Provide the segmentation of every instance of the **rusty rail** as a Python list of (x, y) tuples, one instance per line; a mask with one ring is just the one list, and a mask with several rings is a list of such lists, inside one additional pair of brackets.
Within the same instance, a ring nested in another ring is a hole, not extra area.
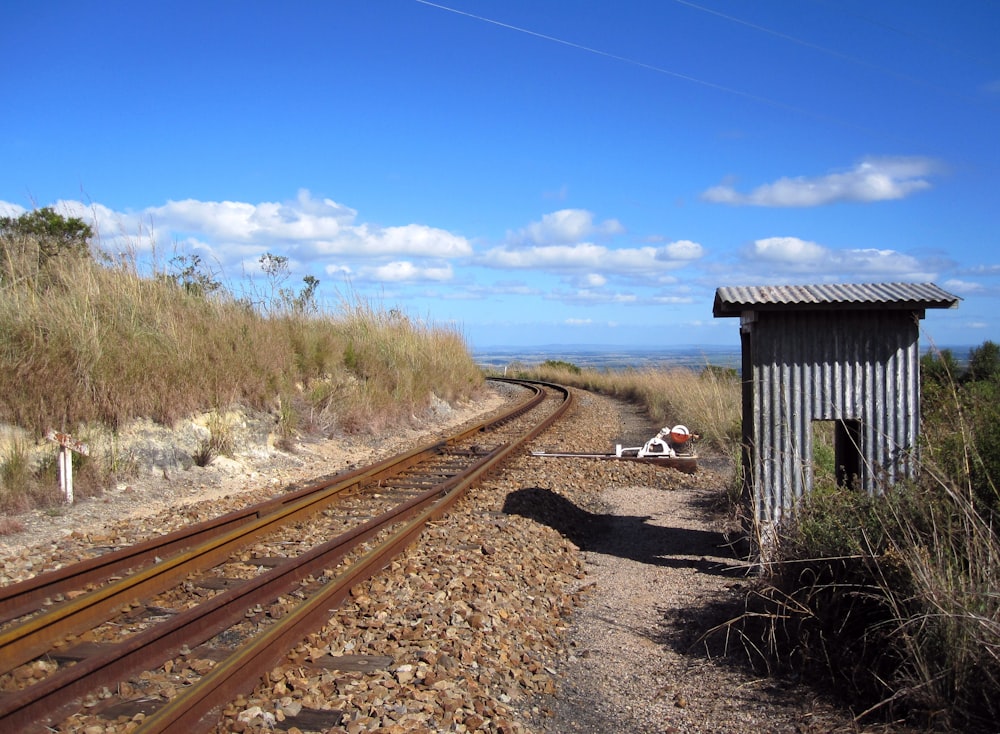
[[(386, 563), (417, 538), (427, 521), (446, 512), (468, 488), (562, 415), (571, 402), (568, 390), (551, 385), (565, 395), (559, 408), (519, 438), (479, 456), (470, 466), (385, 513), (328, 542), (202, 604), (59, 671), (33, 686), (4, 695), (0, 701), (0, 730), (21, 731), (58, 722), (76, 706), (80, 696), (99, 687), (111, 685), (140, 670), (160, 664), (181, 649), (199, 645), (238, 620), (248, 607), (276, 598), (296, 588), (306, 578), (343, 561), (358, 545), (403, 522), (389, 537), (275, 625), (247, 649), (237, 651), (194, 686), (147, 719), (140, 731), (202, 731), (215, 709), (263, 676), (292, 644), (325, 622), (330, 606), (339, 603), (354, 584), (377, 573)], [(535, 396), (499, 417), (481, 423), (450, 438), (363, 469), (347, 473), (251, 508), (191, 527), (184, 540), (179, 533), (164, 537), (165, 547), (182, 548), (216, 532), (223, 534), (109, 585), (117, 591), (99, 589), (5, 631), (0, 637), (0, 657), (8, 670), (30, 659), (69, 629), (81, 630), (98, 618), (103, 621), (127, 600), (145, 596), (167, 586), (166, 577), (191, 573), (191, 563), (202, 569), (277, 523), (317, 511), (328, 504), (336, 494), (363, 481), (382, 478), (441, 453), (453, 445), (526, 412), (545, 400), (539, 384), (534, 384)], [(149, 552), (148, 543), (139, 551), (124, 549), (104, 567), (120, 568)], [(44, 578), (37, 588), (69, 588), (72, 566), (53, 575), (52, 585)], [(96, 564), (80, 564), (85, 578), (94, 579)]]

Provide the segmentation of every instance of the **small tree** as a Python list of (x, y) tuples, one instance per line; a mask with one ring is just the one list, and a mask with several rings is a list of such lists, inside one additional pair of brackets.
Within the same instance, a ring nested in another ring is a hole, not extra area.
[(200, 256), (196, 254), (174, 256), (170, 261), (175, 271), (166, 276), (171, 281), (190, 295), (201, 297), (205, 297), (221, 288), (222, 283), (217, 280), (204, 264)]
[(1000, 375), (1000, 346), (991, 341), (985, 341), (981, 346), (970, 350), (967, 374), (968, 379), (972, 381), (980, 381), (989, 380)]
[(82, 220), (76, 217), (66, 217), (56, 212), (49, 206), (20, 215), (16, 218), (10, 217), (0, 217), (0, 244), (6, 249), (8, 240), (17, 235), (31, 237), (37, 240), (39, 251), (40, 266), (53, 257), (66, 255), (90, 258), (89, 241), (93, 234), (92, 228)]
[(317, 312), (316, 294), (320, 281), (312, 275), (303, 276), (303, 287), (297, 295), (292, 289), (283, 286), (290, 276), (289, 258), (267, 252), (259, 258), (259, 263), (268, 283), (268, 296), (263, 305), (268, 312), (275, 313), (285, 311), (300, 314)]
[(929, 352), (921, 357), (921, 376), (924, 382), (942, 386), (947, 385), (957, 380), (960, 376), (960, 369), (956, 359), (950, 349), (943, 349), (938, 352)]

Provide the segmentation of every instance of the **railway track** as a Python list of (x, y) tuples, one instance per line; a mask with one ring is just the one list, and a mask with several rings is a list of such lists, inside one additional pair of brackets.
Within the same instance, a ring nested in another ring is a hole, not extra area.
[[(419, 536), (428, 523), (446, 512), (468, 487), (496, 468), (563, 414), (570, 402), (570, 393), (560, 386), (514, 381), (530, 394), (517, 406), (448, 438), (364, 468), (354, 470), (202, 523), (0, 589), (0, 731), (48, 731), (99, 693), (94, 709), (112, 722), (122, 713), (140, 710), (146, 715), (137, 732), (193, 732), (209, 730), (224, 705), (256, 684), (299, 641), (323, 624), (356, 584), (374, 575)], [(183, 690), (168, 700), (143, 696), (141, 676), (180, 655), (207, 661), (199, 678), (185, 680)]]

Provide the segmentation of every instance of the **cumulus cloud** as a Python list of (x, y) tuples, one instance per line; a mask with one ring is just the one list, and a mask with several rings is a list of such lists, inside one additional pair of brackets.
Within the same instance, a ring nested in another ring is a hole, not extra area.
[(918, 258), (890, 249), (862, 248), (832, 249), (814, 242), (794, 237), (773, 237), (756, 240), (741, 252), (742, 261), (752, 270), (766, 271), (765, 276), (779, 276), (796, 273), (807, 273), (819, 275), (823, 280), (865, 278), (893, 278), (923, 280), (932, 280), (935, 276), (934, 271)]
[(943, 288), (946, 290), (967, 295), (985, 290), (983, 285), (975, 282), (965, 281), (958, 279), (948, 279), (943, 284)]
[(1000, 265), (996, 264), (991, 264), (987, 265), (977, 265), (967, 269), (970, 274), (990, 276), (1000, 275)]
[(772, 237), (756, 240), (752, 245), (752, 256), (759, 259), (772, 261), (796, 263), (813, 262), (823, 259), (829, 252), (815, 242), (808, 241), (793, 237)]
[[(442, 229), (416, 223), (384, 227), (358, 221), (358, 211), (328, 198), (317, 198), (303, 188), (292, 201), (278, 202), (203, 201), (194, 199), (179, 200), (137, 211), (118, 212), (99, 204), (85, 204), (75, 201), (58, 201), (52, 207), (67, 216), (77, 216), (94, 225), (100, 245), (109, 252), (150, 252), (156, 244), (172, 243), (196, 252), (224, 266), (252, 273), (258, 271), (257, 259), (268, 250), (289, 258), (297, 269), (320, 263), (328, 275), (356, 275), (390, 282), (451, 280), (451, 266), (440, 261), (471, 256), (473, 247), (466, 239)], [(333, 256), (339, 261), (372, 261), (366, 269), (352, 271), (344, 262), (332, 265), (327, 261)], [(20, 215), (24, 208), (0, 201), (0, 214)], [(412, 262), (423, 258), (431, 263)]]
[(544, 215), (540, 221), (532, 223), (516, 232), (508, 233), (508, 240), (515, 244), (529, 243), (539, 245), (578, 243), (592, 236), (610, 236), (623, 232), (624, 228), (617, 220), (611, 219), (595, 223), (593, 213), (583, 209), (564, 209)]
[(811, 207), (846, 201), (857, 202), (870, 202), (901, 199), (913, 193), (930, 188), (931, 184), (928, 179), (935, 172), (936, 166), (932, 160), (922, 157), (883, 157), (865, 159), (850, 170), (816, 177), (783, 177), (772, 183), (764, 184), (745, 195), (726, 183), (704, 191), (701, 198), (712, 203), (773, 207)]
[(313, 200), (308, 192), (302, 190), (294, 203), (261, 202), (257, 204), (229, 201), (200, 201), (196, 200), (170, 201), (163, 206), (150, 208), (147, 212), (159, 226), (175, 231), (198, 231), (216, 238), (232, 241), (246, 241), (267, 242), (307, 240), (335, 237), (354, 222), (356, 212), (329, 199)]
[(548, 300), (588, 305), (619, 304), (633, 304), (638, 302), (639, 298), (636, 294), (627, 292), (613, 292), (605, 290), (584, 289), (572, 291), (558, 290), (546, 293), (544, 297)]
[(703, 248), (700, 244), (689, 240), (682, 240), (670, 243), (660, 248), (657, 253), (657, 259), (664, 260), (678, 260), (689, 261), (698, 259), (702, 257), (704, 253)]
[(605, 276), (595, 273), (589, 273), (578, 279), (579, 286), (589, 288), (606, 286), (607, 280)]
[(685, 296), (667, 295), (665, 296), (655, 296), (651, 299), (653, 303), (667, 305), (677, 305), (690, 304), (695, 302), (694, 298), (690, 296)]
[(26, 208), (4, 201), (0, 201), (0, 217), (11, 217), (15, 218), (20, 216), (26, 212)]

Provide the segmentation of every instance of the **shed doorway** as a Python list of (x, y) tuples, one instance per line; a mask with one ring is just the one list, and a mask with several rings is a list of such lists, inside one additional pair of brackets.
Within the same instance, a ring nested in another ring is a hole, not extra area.
[(835, 420), (813, 420), (812, 425), (812, 454), (813, 487), (821, 486), (856, 488), (860, 486), (862, 463), (861, 436), (861, 421), (854, 419), (839, 419)]

